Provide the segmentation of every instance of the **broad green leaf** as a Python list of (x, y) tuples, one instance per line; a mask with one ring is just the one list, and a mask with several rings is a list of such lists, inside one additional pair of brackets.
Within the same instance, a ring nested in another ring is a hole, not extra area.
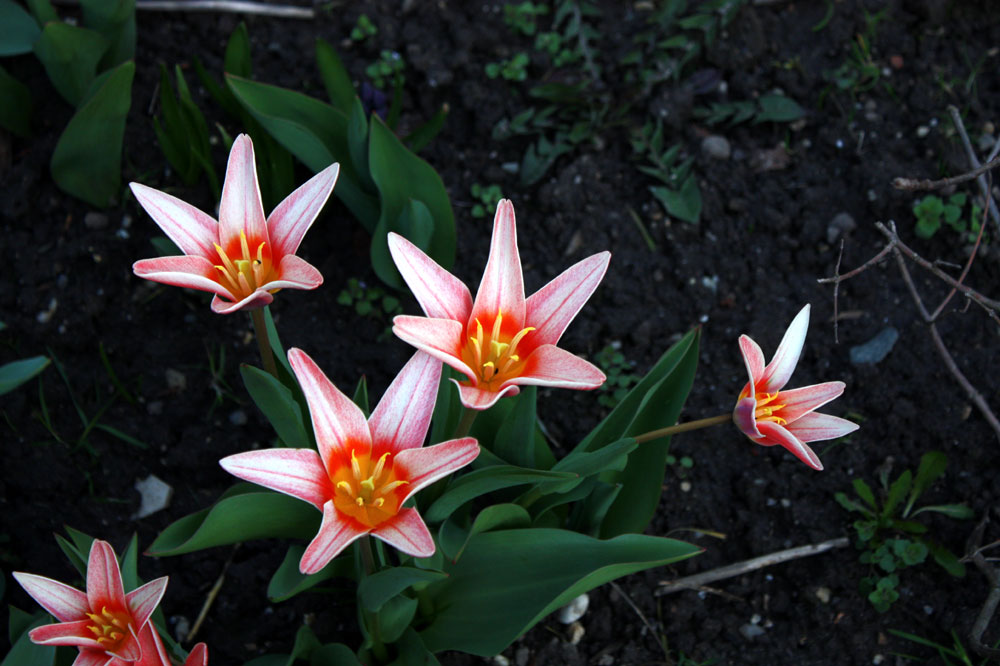
[(440, 666), (440, 662), (436, 658), (424, 645), (418, 633), (412, 628), (408, 628), (396, 642), (395, 645), (398, 655), (397, 659), (389, 666)]
[(138, 551), (138, 538), (136, 533), (133, 533), (128, 545), (119, 558), (121, 576), (125, 590), (132, 590), (137, 588), (143, 584), (138, 574), (138, 565), (137, 561)]
[[(535, 467), (535, 442), (537, 387), (527, 386), (514, 399), (516, 404), (503, 422), (493, 442), (493, 452), (508, 463), (525, 467)], [(576, 471), (574, 470), (554, 470), (552, 471)]]
[(291, 390), (276, 379), (271, 374), (253, 366), (244, 364), (239, 368), (249, 394), (274, 428), (282, 442), (288, 447), (297, 448), (308, 448), (313, 445), (308, 432), (308, 426), (303, 416), (302, 411)]
[(912, 488), (902, 515), (908, 517), (915, 502), (924, 491), (938, 478), (943, 474), (947, 466), (947, 457), (942, 451), (929, 451), (922, 456)]
[(272, 576), (267, 589), (267, 596), (273, 602), (283, 601), (334, 577), (340, 577), (353, 578), (354, 574), (353, 560), (349, 557), (338, 557), (317, 573), (310, 575), (302, 574), (299, 569), (299, 564), (305, 550), (304, 546), (293, 544), (288, 547), (284, 560)]
[(362, 376), (357, 385), (352, 400), (362, 411), (367, 419), (370, 415), (371, 411), (369, 401), (366, 377)]
[(317, 39), (316, 46), (316, 58), (321, 77), (328, 96), (333, 107), (347, 116), (351, 114), (357, 98), (350, 75), (333, 47), (323, 39)]
[(545, 492), (565, 492), (585, 478), (598, 473), (609, 471), (622, 471), (626, 465), (627, 457), (640, 446), (633, 438), (624, 438), (591, 452), (576, 450), (560, 460), (552, 467), (551, 471), (567, 472), (579, 475), (580, 479), (573, 482), (550, 484), (545, 488)]
[[(474, 535), (484, 532), (501, 529), (509, 529), (529, 527), (531, 523), (531, 517), (527, 510), (519, 504), (507, 503), (488, 506), (479, 513), (468, 531), (464, 533), (464, 538), (458, 546), (448, 553), (450, 558), (454, 561), (460, 559), (469, 541)], [(448, 525), (450, 521), (446, 521), (442, 526)]]
[(388, 643), (394, 642), (408, 629), (416, 614), (418, 603), (417, 599), (404, 596), (395, 596), (385, 602), (377, 613), (379, 620), (379, 640)]
[(416, 584), (433, 582), (447, 577), (440, 572), (403, 566), (384, 569), (365, 578), (358, 584), (358, 598), (363, 608), (371, 612), (379, 611), (389, 600)]
[(427, 121), (416, 128), (404, 139), (404, 143), (415, 153), (419, 153), (426, 146), (439, 134), (443, 127), (449, 111), (447, 104), (443, 106)]
[[(375, 184), (371, 177), (369, 163), (369, 126), (361, 99), (355, 96), (348, 112), (347, 142), (351, 159), (363, 187), (368, 191), (376, 191)], [(376, 220), (372, 220), (372, 226), (369, 232), (373, 231)]]
[(98, 63), (108, 47), (108, 41), (98, 32), (56, 21), (46, 25), (41, 35), (34, 45), (34, 52), (43, 65), (53, 85), (63, 98), (73, 106), (78, 107), (86, 95), (96, 75)]
[(25, 138), (31, 134), (30, 125), (33, 108), (29, 89), (0, 66), (0, 126), (18, 136)]
[(241, 21), (231, 34), (225, 50), (223, 66), (226, 73), (247, 79), (251, 76), (252, 66), (250, 40), (245, 22)]
[(107, 39), (109, 46), (101, 62), (101, 69), (109, 69), (134, 58), (136, 42), (135, 0), (80, 0), (85, 25), (101, 34)]
[(523, 468), (510, 465), (497, 465), (469, 472), (451, 483), (448, 488), (430, 507), (424, 516), (428, 522), (434, 523), (442, 521), (451, 515), (458, 507), (475, 498), (498, 489), (527, 484), (575, 478), (575, 475), (548, 471)]
[(50, 165), (53, 177), (60, 189), (97, 207), (107, 207), (118, 194), (121, 186), (121, 157), (126, 118), (131, 102), (131, 88), (135, 67), (131, 61), (116, 67), (78, 110), (66, 127), (55, 148)]
[(882, 510), (882, 516), (886, 518), (893, 516), (896, 509), (909, 491), (911, 487), (912, 479), (912, 474), (909, 470), (905, 470), (891, 485), (887, 494), (886, 500)]
[[(51, 666), (55, 665), (56, 647), (37, 645), (31, 642), (29, 635), (29, 630), (51, 623), (51, 618), (46, 612), (42, 611), (31, 617), (31, 621), (18, 638), (11, 637), (12, 647), (2, 662), (0, 662), (0, 666)], [(15, 609), (11, 608), (11, 619), (13, 619)]]
[(685, 559), (699, 553), (702, 549), (684, 542), (665, 538), (631, 534), (604, 541), (569, 531), (550, 529), (520, 529), (485, 532), (472, 538), (463, 556), (457, 563), (445, 562), (444, 572), (450, 577), (424, 591), (439, 612), (421, 636), (429, 651), (459, 650), (486, 657), (499, 653), (542, 618), (579, 595), (618, 577)]
[(229, 88), (240, 103), (277, 141), (311, 169), (318, 172), (333, 162), (339, 162), (340, 170), (335, 193), (366, 228), (372, 228), (372, 221), (378, 218), (380, 208), (374, 198), (362, 189), (356, 169), (351, 161), (347, 141), (347, 118), (345, 114), (320, 101), (297, 92), (244, 79), (227, 73), (226, 81)]
[(0, 367), (0, 395), (8, 393), (38, 374), (49, 364), (49, 358), (42, 356), (37, 356), (7, 363)]
[(319, 641), (312, 630), (308, 625), (301, 625), (297, 631), (291, 655), (288, 656), (284, 666), (293, 666), (294, 662), (299, 659), (304, 659), (310, 656), (311, 652), (321, 646)]
[(331, 643), (319, 647), (313, 650), (310, 656), (309, 666), (362, 666), (354, 653), (348, 646), (338, 643)]
[(801, 107), (792, 99), (783, 95), (770, 94), (761, 96), (758, 100), (760, 110), (754, 119), (754, 123), (767, 122), (790, 122), (803, 117), (805, 113)]
[(858, 478), (853, 480), (852, 484), (857, 495), (874, 511), (878, 508), (874, 494), (870, 486), (862, 479)]
[(650, 187), (651, 192), (660, 202), (668, 214), (685, 222), (695, 224), (699, 222), (702, 206), (702, 200), (697, 180), (692, 174), (684, 181), (679, 189), (675, 190), (657, 186)]
[[(430, 245), (434, 233), (435, 223), (429, 210), (423, 202), (415, 199), (411, 199), (404, 205), (396, 225), (397, 232), (410, 240), (416, 245), (426, 247)], [(392, 267), (385, 267), (395, 270), (394, 261)]]
[(321, 515), (314, 506), (301, 500), (249, 484), (241, 483), (227, 491), (213, 507), (183, 517), (164, 529), (149, 548), (148, 553), (154, 556), (178, 555), (207, 548), (261, 538), (291, 538), (312, 539), (318, 531)]
[(938, 513), (954, 519), (970, 519), (974, 517), (975, 513), (970, 507), (962, 504), (948, 504), (944, 505), (933, 505), (923, 506), (911, 513), (912, 517), (924, 512), (929, 512)]
[(58, 21), (59, 17), (54, 8), (49, 0), (26, 0), (26, 4), (37, 21), (39, 27), (44, 27), (45, 24), (54, 21)]
[(38, 23), (22, 7), (11, 0), (0, 0), (0, 57), (18, 55), (30, 53), (35, 42), (41, 34)]
[(930, 550), (932, 556), (937, 563), (951, 575), (959, 578), (964, 577), (966, 570), (965, 565), (948, 549), (934, 542), (924, 542)]
[(434, 226), (430, 240), (422, 249), (445, 269), (450, 269), (454, 261), (456, 239), (453, 211), (442, 180), (436, 171), (425, 161), (408, 150), (395, 135), (377, 116), (372, 115), (369, 126), (369, 166), (372, 178), (379, 192), (381, 211), (373, 236), (371, 249), (372, 263), (381, 280), (401, 290), (405, 286), (389, 254), (387, 235), (390, 231), (403, 232), (396, 228), (404, 208), (413, 200), (421, 202), (428, 210)]

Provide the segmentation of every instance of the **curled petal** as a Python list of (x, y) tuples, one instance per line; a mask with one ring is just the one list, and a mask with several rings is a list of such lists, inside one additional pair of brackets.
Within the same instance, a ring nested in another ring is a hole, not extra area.
[(60, 582), (42, 576), (14, 571), (13, 576), (26, 592), (47, 611), (62, 622), (74, 621), (85, 617), (90, 608), (86, 594), (74, 588)]
[(786, 428), (773, 422), (767, 421), (762, 421), (757, 424), (764, 438), (770, 443), (782, 446), (810, 467), (818, 471), (822, 470), (823, 466), (818, 457), (809, 446), (802, 441)]
[(138, 202), (163, 231), (185, 254), (200, 256), (204, 258), (215, 257), (214, 243), (218, 241), (218, 223), (213, 218), (187, 203), (171, 195), (138, 183), (132, 182), (130, 187)]
[(736, 426), (746, 435), (752, 439), (757, 440), (763, 436), (758, 429), (755, 415), (756, 407), (756, 401), (754, 397), (748, 397), (739, 400), (734, 410), (733, 419)]
[(552, 345), (542, 345), (533, 351), (526, 360), (525, 365), (520, 376), (510, 380), (519, 385), (533, 385), (586, 390), (596, 388), (602, 385), (606, 379), (604, 373), (591, 363), (565, 350)]
[(525, 313), (525, 303), (523, 279), (518, 250), (513, 205), (509, 200), (504, 199), (498, 203), (495, 216), (490, 253), (485, 270), (472, 310), (470, 320), (477, 318), (484, 322), (493, 320), (498, 312), (521, 328)]
[(441, 361), (423, 352), (417, 352), (397, 375), (371, 415), (368, 422), (376, 446), (384, 446), (393, 453), (420, 447), (424, 442), (436, 401), (441, 372)]
[(393, 320), (393, 333), (403, 341), (432, 356), (461, 372), (474, 381), (475, 373), (458, 355), (464, 330), (464, 325), (456, 321), (445, 319), (436, 319), (404, 315), (398, 315)]
[(458, 387), (461, 404), (468, 409), (482, 411), (490, 408), (503, 397), (511, 397), (517, 395), (520, 390), (518, 386), (513, 384), (507, 384), (498, 391), (492, 391), (484, 389), (478, 386), (461, 383), (453, 378), (451, 380)]
[(773, 358), (757, 381), (757, 390), (773, 393), (783, 388), (790, 378), (798, 362), (808, 329), (810, 307), (807, 303), (800, 311), (789, 326), (784, 335)]
[(219, 215), (219, 239), (223, 248), (228, 248), (230, 244), (239, 240), (241, 232), (245, 232), (247, 237), (255, 245), (260, 242), (269, 242), (268, 230), (265, 219), (256, 170), (253, 146), (249, 136), (241, 134), (234, 141), (229, 156), (220, 204)]
[(834, 439), (841, 437), (857, 430), (859, 425), (845, 419), (830, 415), (812, 412), (803, 416), (794, 422), (788, 424), (787, 429), (802, 441), (807, 442)]
[(267, 221), (268, 232), (276, 256), (295, 255), (302, 239), (326, 203), (333, 189), (339, 174), (339, 163), (334, 163), (322, 170), (284, 199), (272, 212)]
[(368, 530), (352, 519), (343, 517), (335, 508), (332, 500), (328, 500), (323, 507), (323, 517), (320, 529), (305, 551), (300, 561), (299, 569), (302, 573), (308, 575), (316, 573), (322, 569), (340, 553), (345, 547), (358, 538), (366, 534)]
[(273, 302), (273, 296), (263, 289), (259, 289), (254, 292), (243, 299), (235, 302), (223, 299), (216, 295), (211, 302), (211, 309), (218, 314), (230, 314), (245, 309), (252, 309), (266, 306)]
[(397, 268), (427, 317), (449, 319), (464, 323), (469, 320), (473, 303), (470, 291), (466, 285), (442, 267), (407, 239), (391, 231), (388, 235), (389, 249)]
[(41, 626), (31, 630), (29, 634), (31, 641), (39, 645), (70, 646), (99, 650), (105, 655), (104, 647), (94, 638), (94, 634), (87, 628), (94, 623), (89, 618), (72, 622), (63, 622)]
[[(748, 395), (752, 397), (755, 395), (755, 384), (763, 375), (765, 367), (764, 356), (760, 347), (748, 335), (741, 335), (739, 339), (739, 345), (749, 377), (749, 388)], [(743, 391), (747, 391), (746, 387)]]
[(601, 252), (585, 259), (569, 268), (527, 299), (525, 324), (536, 329), (530, 337), (532, 345), (556, 344), (567, 327), (595, 290), (605, 275), (611, 256), (609, 252)]
[(833, 381), (785, 391), (781, 391), (776, 401), (783, 405), (779, 415), (790, 424), (803, 416), (840, 396), (846, 387), (843, 381)]
[(213, 293), (217, 296), (232, 300), (232, 293), (217, 280), (219, 273), (211, 261), (200, 256), (173, 256), (139, 260), (133, 264), (133, 272), (137, 276), (151, 281)]
[(416, 510), (411, 508), (404, 508), (394, 517), (379, 525), (372, 531), (372, 535), (377, 537), (399, 550), (414, 557), (429, 557), (435, 553), (435, 545), (433, 539), (426, 525)]
[(315, 267), (296, 255), (288, 254), (283, 257), (279, 265), (279, 279), (268, 283), (263, 287), (268, 290), (273, 290), (287, 288), (308, 290), (315, 289), (323, 283), (323, 276)]
[(428, 447), (408, 449), (399, 453), (395, 460), (395, 468), (397, 475), (407, 480), (406, 497), (412, 496), (421, 489), (463, 467), (471, 463), (480, 453), (478, 442), (474, 438), (468, 437), (448, 441)]
[(311, 449), (293, 449), (283, 448), (252, 451), (232, 455), (220, 460), (220, 465), (228, 472), (237, 477), (297, 498), (310, 503), (322, 510), (325, 503), (333, 494), (333, 487), (326, 469), (318, 453)]

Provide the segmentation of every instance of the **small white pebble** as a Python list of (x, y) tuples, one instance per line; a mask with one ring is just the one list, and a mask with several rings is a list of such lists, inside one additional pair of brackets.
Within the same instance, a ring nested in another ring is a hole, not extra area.
[(575, 622), (570, 625), (568, 635), (568, 642), (573, 645), (577, 645), (582, 639), (585, 633), (584, 627), (579, 622)]
[(586, 593), (577, 597), (557, 611), (557, 617), (558, 621), (564, 624), (569, 625), (580, 619), (586, 612), (589, 606), (589, 597)]
[(815, 595), (822, 603), (826, 604), (830, 602), (831, 596), (831, 590), (826, 587), (820, 587), (815, 590)]

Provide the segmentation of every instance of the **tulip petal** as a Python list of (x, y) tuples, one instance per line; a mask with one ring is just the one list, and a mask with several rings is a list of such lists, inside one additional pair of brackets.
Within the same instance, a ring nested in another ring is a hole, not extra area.
[(71, 666), (117, 666), (114, 662), (115, 658), (108, 655), (103, 649), (99, 650), (94, 650), (81, 648), (76, 658)]
[(85, 648), (104, 650), (103, 646), (92, 636), (94, 635), (87, 627), (94, 624), (90, 618), (71, 622), (63, 622), (41, 626), (31, 630), (29, 636), (32, 642), (41, 645), (66, 646), (76, 646)]
[(87, 595), (90, 608), (96, 611), (106, 607), (113, 610), (123, 610), (127, 608), (124, 589), (118, 562), (110, 544), (102, 540), (93, 540), (89, 555), (87, 571)]
[(388, 451), (394, 454), (404, 450), (420, 447), (424, 442), (436, 401), (441, 372), (441, 361), (427, 354), (418, 351), (398, 374), (379, 402), (368, 421), (375, 447), (381, 452)]
[(396, 456), (394, 468), (398, 477), (408, 480), (405, 497), (408, 498), (423, 488), (472, 462), (479, 454), (480, 450), (477, 442), (473, 437), (451, 440), (428, 447), (413, 448), (402, 451)]
[(299, 349), (294, 348), (288, 351), (288, 359), (306, 398), (320, 455), (326, 470), (334, 469), (330, 460), (338, 454), (348, 456), (353, 448), (369, 451), (372, 443), (371, 432), (362, 410), (333, 384), (306, 353)]
[(176, 197), (135, 182), (129, 184), (138, 202), (168, 237), (187, 255), (195, 255), (214, 260), (217, 255), (214, 246), (219, 237), (219, 227), (217, 222), (210, 216)]
[(469, 319), (473, 303), (470, 291), (466, 285), (438, 264), (410, 241), (394, 232), (389, 232), (388, 237), (389, 249), (397, 268), (427, 317), (449, 319), (465, 324)]
[(74, 621), (84, 617), (86, 613), (90, 611), (90, 607), (87, 595), (79, 590), (57, 581), (41, 576), (19, 572), (13, 572), (13, 576), (26, 592), (47, 611), (62, 622)]
[(525, 320), (525, 303), (523, 279), (518, 250), (513, 205), (509, 200), (504, 199), (497, 204), (490, 253), (482, 280), (473, 305), (470, 320), (477, 319), (483, 322), (492, 322), (498, 313), (511, 320), (518, 329)]
[(460, 402), (465, 408), (480, 411), (486, 410), (490, 408), (503, 397), (511, 397), (517, 395), (520, 391), (519, 387), (513, 384), (507, 384), (498, 391), (491, 391), (477, 386), (461, 383), (452, 377), (451, 381), (458, 387)]
[(475, 376), (473, 371), (458, 355), (464, 330), (463, 324), (453, 320), (402, 315), (398, 315), (393, 320), (393, 333), (405, 342), (449, 365), (467, 376), (471, 381)]
[(843, 393), (846, 385), (840, 381), (833, 381), (780, 392), (775, 401), (784, 406), (777, 414), (790, 424), (804, 415), (837, 398)]
[(285, 288), (312, 290), (324, 283), (322, 275), (315, 267), (296, 255), (288, 254), (283, 257), (279, 265), (279, 272), (280, 278), (261, 286), (269, 291)]
[(818, 457), (811, 448), (783, 426), (771, 421), (758, 421), (758, 427), (764, 438), (775, 444), (782, 446), (810, 467), (818, 471), (822, 470), (823, 466)]
[(126, 601), (129, 610), (137, 627), (141, 628), (145, 626), (149, 618), (159, 603), (167, 587), (168, 577), (161, 577), (143, 585), (126, 594)]
[(798, 438), (804, 442), (827, 440), (844, 436), (859, 429), (859, 425), (845, 419), (826, 414), (811, 412), (803, 416), (794, 422), (788, 424), (787, 429)]
[(138, 642), (142, 657), (138, 662), (134, 662), (134, 666), (167, 666), (172, 664), (161, 639), (152, 622), (146, 624), (138, 634)]
[(428, 557), (434, 554), (436, 548), (432, 537), (426, 525), (416, 510), (411, 508), (403, 508), (396, 516), (377, 526), (371, 533), (398, 550), (415, 557)]
[(133, 271), (136, 276), (156, 282), (209, 292), (225, 298), (233, 299), (231, 292), (216, 279), (221, 274), (209, 260), (192, 254), (191, 256), (171, 256), (139, 260), (133, 264)]
[(324, 505), (333, 495), (333, 488), (330, 478), (318, 453), (311, 449), (297, 449), (282, 448), (245, 452), (228, 456), (218, 462), (229, 473), (239, 478), (306, 501), (322, 510)]
[(184, 666), (207, 666), (208, 662), (208, 651), (205, 643), (199, 643), (193, 647), (184, 663)]
[(534, 385), (585, 390), (597, 388), (607, 379), (603, 372), (593, 364), (565, 350), (552, 345), (544, 345), (534, 350), (528, 357), (520, 375), (510, 381), (519, 385)]
[(756, 401), (754, 397), (749, 397), (739, 400), (734, 410), (733, 419), (736, 426), (747, 436), (755, 440), (763, 436), (758, 429), (755, 415), (756, 407)]
[(221, 298), (217, 294), (213, 299), (211, 303), (211, 309), (218, 314), (229, 314), (244, 309), (252, 309), (266, 306), (273, 302), (273, 296), (263, 289), (259, 289), (254, 292), (243, 299), (235, 302)]
[(794, 371), (799, 359), (808, 329), (810, 305), (806, 304), (796, 316), (786, 331), (773, 358), (757, 381), (757, 389), (770, 393), (778, 391), (787, 383)]
[(333, 163), (318, 173), (283, 200), (271, 213), (267, 220), (267, 226), (275, 257), (280, 257), (295, 254), (304, 236), (323, 208), (332, 192), (339, 174), (339, 163)]
[(245, 232), (248, 239), (254, 245), (262, 242), (269, 242), (268, 231), (265, 219), (256, 170), (253, 146), (249, 136), (241, 133), (233, 143), (228, 161), (219, 210), (219, 233), (220, 245), (228, 251), (231, 244), (239, 241), (241, 232)]
[[(138, 661), (142, 655), (141, 647), (137, 636), (134, 629), (131, 625), (128, 628), (130, 633), (115, 650), (106, 650), (108, 654), (121, 660), (123, 666)], [(117, 662), (111, 661), (108, 666), (117, 666)]]
[(748, 393), (752, 398), (755, 394), (755, 384), (764, 374), (765, 366), (764, 355), (759, 345), (746, 335), (741, 335), (739, 339), (739, 345), (749, 377), (750, 389)]
[(536, 346), (547, 344), (556, 344), (567, 327), (590, 297), (605, 275), (611, 256), (609, 252), (602, 252), (584, 259), (566, 270), (526, 300), (525, 326), (534, 326), (535, 330), (524, 342)]
[(320, 529), (303, 554), (299, 566), (301, 573), (308, 575), (318, 572), (337, 556), (347, 545), (369, 532), (356, 521), (344, 518), (335, 508), (331, 499), (323, 507), (323, 517)]

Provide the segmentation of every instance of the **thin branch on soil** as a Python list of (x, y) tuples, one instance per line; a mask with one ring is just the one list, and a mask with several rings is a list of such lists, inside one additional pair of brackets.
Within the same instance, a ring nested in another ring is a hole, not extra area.
[(1000, 650), (989, 647), (982, 642), (982, 636), (993, 617), (1000, 599), (1000, 577), (997, 570), (988, 564), (982, 553), (984, 549), (981, 545), (984, 532), (989, 520), (988, 511), (970, 536), (967, 546), (968, 555), (964, 559), (970, 559), (986, 578), (990, 588), (987, 598), (980, 610), (969, 636), (972, 648), (978, 655), (990, 658), (1000, 658)]
[(784, 550), (717, 568), (713, 570), (671, 581), (660, 582), (660, 588), (653, 594), (660, 596), (687, 589), (697, 588), (705, 584), (738, 576), (746, 573), (777, 564), (825, 552), (834, 549), (846, 547), (850, 542), (846, 536), (817, 543)]
[[(962, 140), (970, 166), (974, 169), (981, 166), (963, 123), (959, 111), (955, 106), (951, 105), (948, 108), (952, 121)], [(1000, 231), (1000, 213), (993, 199), (990, 186), (985, 175), (979, 175), (977, 180), (981, 193), (986, 203), (986, 207), (989, 211), (999, 233)], [(995, 144), (994, 150), (998, 149)]]
[(246, 0), (136, 0), (136, 9), (152, 11), (171, 11), (188, 12), (193, 11), (238, 13), (286, 18), (309, 19), (315, 19), (315, 11), (311, 8), (283, 5), (277, 5), (265, 2), (257, 2)]
[(1000, 158), (996, 158), (969, 172), (956, 176), (932, 181), (928, 179), (914, 179), (902, 177), (895, 178), (892, 182), (894, 188), (907, 191), (940, 189), (974, 179), (1000, 165)]
[(649, 632), (651, 636), (658, 637), (657, 642), (664, 653), (667, 664), (671, 664), (672, 660), (670, 656), (669, 650), (662, 636), (660, 636), (648, 620), (644, 614), (631, 598), (616, 582), (612, 581), (610, 585), (627, 603), (638, 616)]
[(237, 543), (234, 547), (232, 552), (223, 566), (222, 571), (210, 590), (192, 628), (183, 640), (187, 642), (192, 642), (198, 632), (221, 589), (228, 569), (240, 544)]

